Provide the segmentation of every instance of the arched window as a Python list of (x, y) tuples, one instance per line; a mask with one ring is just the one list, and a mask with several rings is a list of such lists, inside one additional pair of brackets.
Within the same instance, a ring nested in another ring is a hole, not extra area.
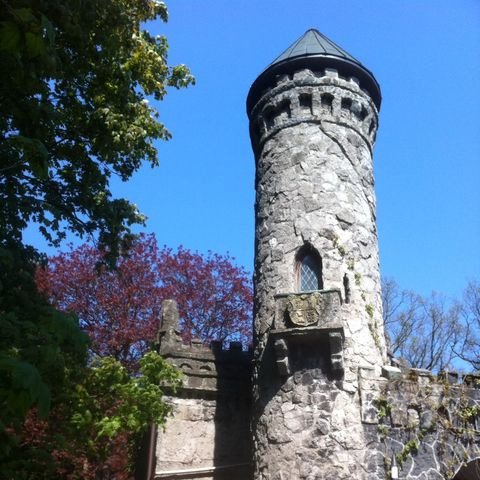
[(322, 263), (321, 258), (317, 251), (310, 245), (306, 245), (302, 247), (297, 255), (297, 278), (298, 290), (301, 292), (305, 292), (323, 289), (322, 272)]

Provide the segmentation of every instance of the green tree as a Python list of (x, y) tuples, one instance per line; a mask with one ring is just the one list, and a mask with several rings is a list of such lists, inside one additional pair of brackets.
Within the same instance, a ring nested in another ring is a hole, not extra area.
[(21, 440), (11, 447), (11, 454), (2, 459), (0, 470), (2, 478), (14, 480), (40, 479), (93, 480), (110, 479), (123, 480), (132, 479), (137, 445), (147, 427), (153, 423), (163, 425), (171, 408), (163, 400), (164, 386), (175, 389), (180, 383), (180, 373), (154, 352), (149, 352), (140, 359), (139, 375), (132, 377), (124, 366), (111, 357), (98, 358), (87, 368), (80, 367), (81, 373), (57, 398), (47, 417), (42, 419), (35, 408), (30, 410), (25, 421)]
[[(147, 96), (161, 101), (169, 87), (181, 88), (194, 82), (186, 66), (169, 66), (167, 61), (168, 45), (165, 37), (154, 37), (143, 27), (154, 19), (167, 20), (167, 10), (164, 3), (152, 0), (0, 0), (0, 332), (0, 478), (54, 478), (46, 467), (59, 464), (53, 456), (55, 441), (47, 448), (37, 449), (38, 470), (43, 476), (9, 470), (7, 464), (32, 465), (22, 428), (26, 413), (38, 415), (40, 422), (58, 414), (59, 405), (83, 384), (94, 371), (87, 365), (86, 340), (74, 317), (56, 312), (37, 291), (33, 279), (35, 267), (43, 259), (37, 251), (23, 244), (22, 233), (28, 224), (35, 223), (51, 245), (58, 245), (68, 232), (95, 238), (107, 249), (112, 264), (129, 235), (129, 227), (144, 220), (134, 205), (123, 199), (112, 198), (109, 183), (113, 174), (125, 181), (144, 163), (154, 166), (158, 163), (154, 140), (170, 138), (170, 134), (148, 102)], [(71, 410), (63, 412), (65, 424), (69, 426), (80, 405), (70, 402)], [(160, 419), (150, 410), (151, 418)]]
[(160, 101), (165, 95), (169, 85), (180, 89), (194, 81), (185, 65), (170, 67), (167, 62), (168, 45), (165, 36), (154, 37), (141, 26), (157, 18), (167, 21), (167, 10), (164, 3), (154, 0), (112, 0), (104, 3), (94, 0), (2, 0), (0, 11), (0, 139), (0, 238), (21, 241), (23, 229), (32, 221), (38, 223), (41, 232), (52, 244), (58, 244), (67, 229), (81, 235), (99, 234), (100, 242), (109, 246), (113, 254), (118, 250), (120, 236), (128, 232), (129, 225), (143, 221), (143, 217), (131, 203), (124, 199), (113, 199), (109, 187), (110, 176), (115, 175), (126, 181), (145, 162), (157, 165), (157, 153), (153, 143), (157, 139), (169, 140), (170, 134), (146, 99), (150, 95)]
[(21, 441), (19, 434), (26, 414), (32, 406), (36, 405), (40, 416), (46, 416), (51, 406), (62, 393), (66, 384), (77, 380), (79, 371), (75, 366), (79, 364), (80, 370), (85, 363), (87, 347), (87, 336), (80, 331), (74, 317), (57, 311), (38, 293), (33, 278), (32, 252), (27, 249), (0, 249), (0, 349), (0, 477), (6, 478), (3, 471), (3, 462), (10, 454), (13, 447)]

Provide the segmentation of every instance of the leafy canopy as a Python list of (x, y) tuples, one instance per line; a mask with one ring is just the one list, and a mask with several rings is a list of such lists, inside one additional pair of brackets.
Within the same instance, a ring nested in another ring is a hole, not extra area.
[(158, 267), (161, 281), (161, 298), (176, 300), (179, 306), (180, 324), (183, 339), (188, 342), (195, 338), (207, 343), (213, 340), (239, 340), (247, 343), (251, 343), (252, 325), (253, 292), (251, 278), (244, 269), (235, 265), (234, 259), (227, 255), (221, 255), (209, 251), (205, 256), (179, 246), (177, 252), (165, 246), (159, 253)]
[(170, 67), (167, 62), (168, 45), (165, 36), (154, 37), (140, 25), (157, 18), (167, 21), (167, 10), (164, 3), (152, 0), (113, 0), (106, 2), (91, 0), (18, 0), (14, 1), (4, 0), (0, 12), (0, 159), (0, 237), (21, 241), (22, 230), (32, 221), (37, 222), (42, 233), (52, 244), (58, 244), (67, 229), (81, 235), (99, 233), (100, 241), (116, 253), (119, 237), (128, 231), (128, 225), (144, 221), (135, 206), (124, 199), (112, 199), (109, 184), (110, 176), (115, 175), (126, 181), (146, 161), (154, 167), (157, 163), (157, 153), (153, 143), (157, 139), (169, 140), (170, 134), (146, 99), (149, 94), (161, 101), (170, 85), (178, 89), (192, 83), (193, 79), (185, 65)]
[(110, 355), (128, 365), (134, 365), (137, 359), (146, 351), (156, 335), (161, 304), (164, 299), (175, 299), (179, 306), (183, 338), (187, 341), (198, 338), (206, 342), (213, 340), (239, 340), (250, 341), (252, 312), (252, 289), (251, 280), (244, 269), (235, 265), (232, 257), (210, 253), (203, 255), (181, 247), (176, 251), (166, 247), (159, 249), (154, 235), (139, 235), (132, 244), (128, 254), (119, 258), (116, 270), (109, 269), (103, 265), (104, 252), (88, 244), (50, 258), (47, 267), (37, 271), (36, 281), (38, 286), (61, 311), (77, 313), (82, 328), (87, 332), (92, 341), (91, 348), (96, 355)]
[[(4, 434), (3, 427), (8, 424), (18, 426), (18, 421), (22, 420), (30, 407), (36, 403), (41, 414), (45, 415), (48, 411), (52, 397), (61, 391), (69, 374), (66, 370), (75, 365), (83, 363), (86, 354), (87, 336), (78, 329), (76, 319), (71, 315), (56, 311), (37, 290), (33, 278), (33, 265), (25, 250), (10, 250), (0, 249), (0, 325), (2, 333), (0, 337), (0, 428), (0, 435)], [(6, 446), (5, 442), (0, 441), (0, 445)]]
[[(207, 342), (213, 339), (249, 339), (251, 330), (252, 289), (250, 278), (243, 269), (235, 266), (232, 257), (210, 253), (202, 255), (180, 247), (176, 252), (166, 247), (159, 249), (154, 235), (140, 235), (132, 243), (128, 253), (119, 258), (115, 269), (108, 268), (104, 263), (105, 252), (88, 244), (50, 258), (47, 266), (37, 270), (36, 280), (39, 290), (45, 293), (59, 310), (77, 315), (81, 326), (91, 339), (90, 354), (93, 358), (102, 358), (76, 385), (72, 397), (63, 403), (72, 407), (66, 411), (61, 408), (55, 409), (43, 427), (37, 418), (30, 419), (28, 431), (37, 433), (28, 437), (28, 448), (35, 446), (35, 438), (42, 438), (41, 448), (48, 446), (54, 437), (67, 439), (57, 446), (56, 470), (65, 472), (64, 477), (76, 479), (75, 472), (81, 471), (85, 478), (98, 478), (100, 470), (119, 480), (130, 477), (138, 433), (152, 420), (160, 425), (169, 411), (161, 400), (158, 384), (178, 385), (178, 379), (158, 355), (148, 351), (155, 340), (162, 301), (171, 297), (178, 300), (184, 339), (188, 341), (195, 337)], [(25, 455), (35, 458), (35, 449)]]
[[(88, 380), (94, 386), (91, 376), (106, 370), (87, 365), (87, 336), (81, 332), (74, 315), (57, 312), (35, 288), (34, 271), (42, 256), (22, 243), (22, 233), (28, 224), (35, 223), (49, 242), (57, 246), (69, 230), (80, 236), (97, 237), (108, 253), (108, 260), (113, 262), (122, 246), (120, 240), (128, 237), (130, 225), (144, 221), (136, 207), (124, 199), (112, 199), (109, 184), (113, 174), (126, 181), (145, 162), (153, 166), (157, 165), (156, 139), (167, 140), (171, 136), (147, 100), (148, 95), (160, 101), (170, 87), (181, 88), (194, 82), (186, 66), (169, 66), (167, 62), (168, 43), (165, 37), (153, 37), (143, 26), (154, 19), (167, 20), (166, 4), (152, 0), (2, 0), (0, 11), (0, 332), (0, 477), (20, 479), (24, 472), (24, 478), (56, 478), (61, 459), (54, 457), (69, 445), (96, 445), (96, 438), (78, 435), (74, 442), (68, 433), (52, 433), (48, 442), (36, 443), (34, 434), (30, 443), (26, 442), (28, 426), (35, 432), (44, 421), (46, 428), (66, 428), (82, 405), (75, 393)], [(127, 378), (110, 376), (112, 392)], [(24, 425), (25, 415), (38, 415), (37, 420)], [(8, 470), (13, 461), (23, 468)], [(112, 425), (106, 422), (104, 432), (112, 432)], [(131, 429), (144, 424), (137, 419)], [(77, 471), (82, 472), (86, 465), (79, 465)], [(132, 445), (126, 440), (126, 449)]]
[(163, 425), (172, 407), (164, 402), (164, 385), (174, 389), (181, 384), (178, 371), (155, 352), (147, 352), (140, 361), (139, 374), (133, 377), (121, 363), (111, 357), (97, 358), (89, 368), (84, 368), (79, 378), (62, 392), (46, 419), (39, 418), (37, 410), (30, 410), (25, 423), (21, 443), (12, 448), (14, 454), (2, 459), (0, 470), (3, 478), (19, 480), (34, 478), (38, 479), (93, 480), (112, 478), (119, 480), (131, 479), (134, 465), (137, 444), (145, 430), (152, 424)]

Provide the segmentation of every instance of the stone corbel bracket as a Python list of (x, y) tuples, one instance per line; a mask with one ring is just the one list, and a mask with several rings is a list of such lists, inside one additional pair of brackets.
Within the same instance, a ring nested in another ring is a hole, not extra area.
[(277, 338), (274, 343), (274, 347), (276, 356), (276, 361), (278, 372), (281, 377), (289, 376), (291, 373), (288, 355), (288, 346), (286, 341), (282, 338)]
[(329, 331), (328, 334), (330, 349), (330, 358), (333, 371), (343, 375), (344, 371), (343, 350), (343, 328), (342, 331)]
[(336, 375), (343, 375), (344, 370), (343, 353), (343, 343), (344, 337), (343, 328), (339, 322), (342, 300), (340, 290), (324, 290), (309, 292), (282, 294), (275, 296), (276, 307), (275, 312), (274, 328), (271, 333), (279, 375), (283, 377), (291, 375), (291, 367), (289, 357), (290, 346), (294, 343), (309, 344), (328, 340), (331, 369)]
[(292, 328), (285, 330), (275, 330), (271, 331), (276, 361), (278, 372), (281, 377), (289, 376), (292, 372), (289, 360), (289, 345), (295, 342), (308, 343), (317, 341), (322, 337), (328, 339), (330, 354), (330, 363), (333, 372), (340, 376), (344, 373), (343, 347), (344, 335), (343, 328), (339, 326), (326, 328), (318, 327), (304, 327)]

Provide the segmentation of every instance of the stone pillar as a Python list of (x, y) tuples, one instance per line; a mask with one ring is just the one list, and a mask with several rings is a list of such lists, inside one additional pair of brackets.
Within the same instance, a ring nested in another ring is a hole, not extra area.
[[(333, 478), (337, 479), (367, 478), (369, 457), (368, 442), (361, 421), (358, 387), (358, 367), (368, 367), (379, 373), (386, 357), (382, 318), (372, 153), (378, 122), (380, 91), (371, 73), (352, 57), (316, 31), (309, 31), (264, 71), (252, 86), (247, 103), (252, 143), (256, 162), (255, 313), (254, 433), (255, 441), (255, 478), (261, 480)], [(318, 276), (318, 287), (305, 292), (302, 275)], [(335, 49), (336, 55), (324, 54)]]

